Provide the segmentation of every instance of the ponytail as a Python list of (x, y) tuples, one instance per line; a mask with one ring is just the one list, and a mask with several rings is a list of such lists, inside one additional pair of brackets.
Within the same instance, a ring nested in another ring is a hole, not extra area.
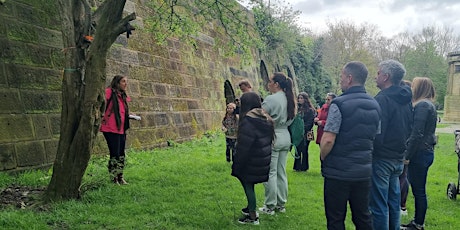
[(292, 79), (280, 72), (275, 72), (273, 76), (273, 81), (279, 83), (280, 87), (284, 92), (286, 96), (287, 102), (287, 116), (288, 120), (289, 120), (293, 119), (295, 115), (296, 105), (295, 97), (293, 91), (293, 84)]

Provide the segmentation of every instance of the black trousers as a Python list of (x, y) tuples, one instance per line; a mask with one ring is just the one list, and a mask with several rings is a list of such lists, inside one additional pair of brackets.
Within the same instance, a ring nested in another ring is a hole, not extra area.
[(327, 223), (327, 230), (344, 230), (345, 228), (344, 222), (345, 220), (347, 209), (347, 204), (349, 201), (352, 216), (352, 220), (357, 230), (370, 230), (373, 228), (372, 223), (371, 214), (369, 210), (369, 194), (371, 186), (371, 182), (370, 179), (365, 181), (344, 181), (333, 179), (324, 178), (324, 200)]
[(122, 173), (125, 165), (125, 150), (126, 138), (126, 134), (118, 134), (114, 133), (104, 132), (103, 134), (106, 140), (109, 149), (110, 155), (108, 166), (109, 173), (116, 175)]

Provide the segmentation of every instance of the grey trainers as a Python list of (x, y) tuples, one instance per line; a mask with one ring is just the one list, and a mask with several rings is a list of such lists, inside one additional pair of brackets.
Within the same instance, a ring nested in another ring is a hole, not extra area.
[(269, 215), (274, 215), (275, 213), (274, 209), (271, 209), (264, 205), (263, 207), (259, 208), (259, 211), (262, 213)]

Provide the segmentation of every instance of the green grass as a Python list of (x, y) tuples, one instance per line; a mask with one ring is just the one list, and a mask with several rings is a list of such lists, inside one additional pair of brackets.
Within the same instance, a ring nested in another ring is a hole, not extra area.
[[(211, 137), (180, 144), (173, 147), (142, 152), (129, 152), (125, 176), (130, 185), (120, 186), (110, 183), (106, 169), (107, 158), (92, 158), (81, 187), (84, 192), (82, 200), (51, 204), (47, 211), (39, 211), (30, 209), (18, 210), (12, 207), (0, 211), (0, 226), (4, 229), (247, 229), (248, 226), (238, 224), (236, 220), (240, 215), (240, 209), (246, 206), (246, 200), (242, 187), (236, 178), (230, 176), (231, 166), (225, 159), (225, 142), (223, 136), (214, 133)], [(311, 143), (310, 148), (310, 170), (306, 173), (292, 172), (293, 158), (289, 157), (287, 169), (289, 184), (289, 196), (286, 213), (273, 216), (260, 215), (260, 229), (326, 229), (326, 220), (324, 214), (322, 190), (323, 180), (320, 170), (318, 145)], [(429, 172), (428, 189), (429, 208), (427, 214), (426, 225), (427, 229), (456, 229), (460, 224), (460, 201), (451, 201), (446, 198), (446, 187), (449, 182), (457, 182), (458, 177), (457, 166), (457, 156), (454, 152), (453, 134), (440, 134), (439, 143), (435, 151), (435, 161)], [(45, 186), (50, 180), (50, 171), (32, 171), (13, 176), (0, 172), (0, 190), (11, 184), (35, 186)], [(258, 206), (263, 205), (263, 184), (257, 184), (256, 189)], [(403, 223), (408, 222), (414, 211), (413, 199), (410, 193), (408, 200), (409, 216), (402, 219)], [(349, 211), (346, 222), (347, 229), (354, 229)]]

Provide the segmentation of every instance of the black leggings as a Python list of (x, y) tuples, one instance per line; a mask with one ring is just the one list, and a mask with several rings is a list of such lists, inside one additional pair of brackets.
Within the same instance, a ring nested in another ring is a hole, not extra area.
[(110, 154), (110, 160), (109, 158), (108, 168), (109, 172), (115, 175), (122, 173), (125, 163), (125, 150), (126, 138), (126, 134), (119, 134), (107, 132), (103, 132), (103, 134), (107, 142)]

